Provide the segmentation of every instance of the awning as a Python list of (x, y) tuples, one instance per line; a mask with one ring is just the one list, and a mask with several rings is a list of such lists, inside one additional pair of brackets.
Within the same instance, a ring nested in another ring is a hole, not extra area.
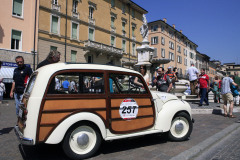
[(6, 83), (12, 83), (13, 81), (12, 77), (13, 78), (14, 69), (16, 68), (12, 67), (6, 67), (2, 66), (2, 68), (0, 70), (0, 78), (3, 78), (3, 82)]

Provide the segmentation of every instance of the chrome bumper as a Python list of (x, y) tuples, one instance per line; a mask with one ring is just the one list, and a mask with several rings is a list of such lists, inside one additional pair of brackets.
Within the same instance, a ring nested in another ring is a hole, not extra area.
[(33, 139), (27, 138), (26, 139), (20, 131), (18, 126), (16, 125), (14, 128), (15, 133), (20, 143), (24, 145), (33, 145)]

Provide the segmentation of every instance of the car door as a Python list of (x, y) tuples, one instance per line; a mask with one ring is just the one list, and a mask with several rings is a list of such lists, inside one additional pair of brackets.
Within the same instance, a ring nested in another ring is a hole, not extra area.
[(109, 114), (110, 130), (113, 133), (122, 134), (126, 133), (130, 133), (143, 130), (150, 128), (154, 125), (155, 117), (155, 109), (151, 94), (144, 80), (140, 75), (136, 74), (120, 72), (110, 72), (108, 75), (109, 84), (108, 93), (110, 110)]

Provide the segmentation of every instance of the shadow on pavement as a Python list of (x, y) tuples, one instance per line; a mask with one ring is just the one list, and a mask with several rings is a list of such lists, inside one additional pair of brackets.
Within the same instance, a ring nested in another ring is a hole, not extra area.
[[(165, 143), (167, 142), (167, 139), (165, 135), (154, 134), (152, 135), (148, 135), (140, 137), (124, 139), (120, 140), (109, 141), (107, 142), (103, 141), (99, 150), (95, 155), (93, 158), (102, 154), (107, 154), (129, 150), (158, 144)], [(23, 159), (26, 160), (54, 160), (52, 159), (61, 160), (69, 160), (69, 158), (65, 156), (65, 155), (60, 144), (56, 145), (42, 144), (40, 144), (35, 146), (31, 146), (19, 145), (19, 149)]]
[(9, 132), (11, 132), (14, 127), (7, 127), (9, 128), (4, 128), (0, 130), (1, 135), (4, 134), (9, 134)]

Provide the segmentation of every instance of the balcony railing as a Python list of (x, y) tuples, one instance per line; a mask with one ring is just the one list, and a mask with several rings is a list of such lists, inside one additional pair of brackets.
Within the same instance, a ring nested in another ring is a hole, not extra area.
[(84, 42), (85, 49), (93, 50), (98, 51), (102, 53), (106, 53), (112, 56), (122, 57), (123, 55), (123, 50), (115, 47), (104, 44), (97, 42), (89, 40)]
[(60, 10), (61, 6), (56, 4), (52, 4), (52, 9), (57, 11), (60, 12)]
[(75, 11), (72, 11), (72, 17), (77, 18), (79, 18), (79, 13)]
[(94, 19), (90, 17), (89, 16), (88, 22), (93, 25), (95, 25), (95, 19)]

